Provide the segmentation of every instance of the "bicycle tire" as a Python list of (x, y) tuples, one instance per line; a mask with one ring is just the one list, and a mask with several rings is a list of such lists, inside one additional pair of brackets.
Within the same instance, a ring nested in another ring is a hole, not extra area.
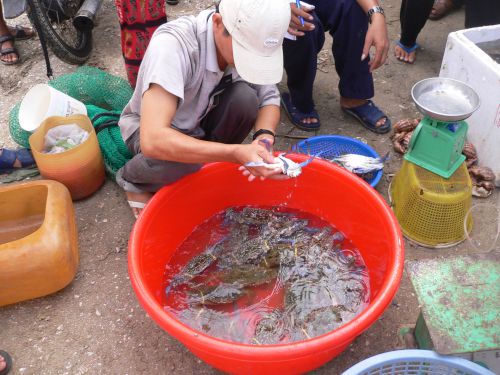
[(28, 2), (27, 10), (26, 11), (31, 22), (34, 26), (37, 20), (45, 37), (47, 43), (55, 55), (60, 59), (70, 64), (81, 65), (89, 58), (92, 48), (92, 31), (77, 31), (78, 40), (75, 47), (70, 45), (59, 35), (58, 30), (54, 29), (53, 24), (42, 0), (32, 0), (32, 2)]

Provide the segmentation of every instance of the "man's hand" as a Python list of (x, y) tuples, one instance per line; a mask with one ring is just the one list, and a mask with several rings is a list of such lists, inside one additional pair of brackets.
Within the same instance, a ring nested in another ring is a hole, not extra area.
[[(312, 31), (315, 27), (313, 23), (306, 21), (312, 21), (313, 17), (310, 13), (314, 8), (308, 8), (302, 7), (301, 9), (297, 8), (296, 4), (290, 2), (291, 10), (291, 18), (288, 30), (289, 34), (297, 36), (301, 36), (305, 35), (303, 31)], [(299, 18), (302, 17), (304, 21), (304, 25), (303, 27)]]
[(279, 179), (284, 179), (288, 178), (287, 176), (282, 174), (281, 168), (270, 169), (265, 167), (245, 167), (245, 164), (251, 162), (264, 162), (270, 164), (275, 163), (275, 159), (272, 153), (272, 146), (274, 142), (274, 138), (263, 135), (250, 144), (244, 145), (240, 145), (234, 154), (241, 165), (238, 170), (242, 171), (243, 175), (247, 176), (249, 181), (252, 181), (259, 176), (262, 181), (266, 178)]
[(375, 54), (369, 63), (370, 69), (370, 73), (384, 64), (388, 57), (389, 43), (385, 18), (381, 13), (375, 13), (372, 17), (372, 22), (369, 26), (366, 36), (361, 60), (363, 60), (368, 57), (371, 47), (375, 46)]
[(268, 152), (272, 155), (274, 150), (274, 143), (275, 139), (272, 135), (266, 134), (261, 134), (251, 143), (255, 144), (259, 144), (264, 146)]

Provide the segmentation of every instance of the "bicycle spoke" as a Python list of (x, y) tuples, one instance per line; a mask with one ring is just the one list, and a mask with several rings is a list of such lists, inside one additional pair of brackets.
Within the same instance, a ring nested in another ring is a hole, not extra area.
[(81, 41), (81, 36), (79, 31), (73, 26), (72, 19), (62, 19), (60, 12), (56, 11), (58, 7), (57, 3), (53, 0), (50, 0), (45, 8), (45, 12), (47, 16), (47, 18), (52, 20), (53, 29), (58, 30), (58, 36), (62, 39), (64, 43), (73, 48), (78, 48)]

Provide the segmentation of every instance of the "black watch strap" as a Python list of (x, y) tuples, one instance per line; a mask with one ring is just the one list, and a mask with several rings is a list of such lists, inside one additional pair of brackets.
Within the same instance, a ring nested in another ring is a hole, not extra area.
[(263, 134), (265, 134), (272, 135), (274, 139), (275, 135), (274, 132), (270, 130), (266, 129), (258, 129), (253, 135), (252, 140), (254, 140), (259, 136)]

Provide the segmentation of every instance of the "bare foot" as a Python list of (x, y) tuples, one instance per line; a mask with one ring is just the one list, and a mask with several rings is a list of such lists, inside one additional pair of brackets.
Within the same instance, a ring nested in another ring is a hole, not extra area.
[(460, 7), (455, 7), (454, 2), (451, 0), (436, 0), (433, 6), (430, 14), (428, 18), (432, 20), (438, 20), (440, 19), (449, 13), (455, 8), (456, 8)]
[[(341, 97), (340, 102), (341, 107), (344, 108), (352, 108), (360, 106), (366, 103), (368, 100), (364, 99), (360, 99), (348, 98)], [(387, 120), (387, 117), (383, 117), (377, 121), (376, 126), (377, 128), (384, 125)]]
[(6, 368), (7, 364), (4, 358), (0, 354), (0, 372), (4, 370)]
[(300, 121), (304, 124), (318, 123), (318, 119), (317, 118), (307, 117), (301, 120), (303, 121)]
[(35, 34), (35, 32), (33, 28), (19, 25), (11, 26), (7, 26), (9, 32), (15, 39), (16, 40), (24, 40), (32, 38)]
[(127, 200), (134, 214), (135, 218), (138, 218), (139, 215), (146, 204), (151, 198), (154, 194), (148, 192), (140, 193), (126, 192)]
[(394, 49), (394, 52), (395, 56), (398, 60), (413, 64), (416, 58), (416, 51), (413, 51), (409, 53), (407, 52), (402, 48), (398, 45), (396, 45)]
[(11, 369), (12, 360), (7, 352), (0, 350), (0, 373), (9, 373)]

